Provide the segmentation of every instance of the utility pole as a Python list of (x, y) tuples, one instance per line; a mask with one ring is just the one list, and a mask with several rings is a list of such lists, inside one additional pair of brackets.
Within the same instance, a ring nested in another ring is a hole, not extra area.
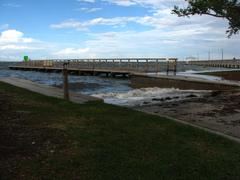
[(211, 58), (211, 53), (209, 49), (208, 54), (208, 60), (212, 59)]
[(221, 51), (222, 55), (222, 61), (224, 58), (224, 52), (222, 47)]
[(70, 62), (64, 62), (63, 65), (63, 83), (64, 97), (65, 100), (69, 100), (69, 93), (68, 78), (68, 68), (67, 70), (69, 63)]

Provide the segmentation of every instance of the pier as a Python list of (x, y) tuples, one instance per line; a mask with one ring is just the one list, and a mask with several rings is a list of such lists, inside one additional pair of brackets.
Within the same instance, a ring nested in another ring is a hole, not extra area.
[(139, 72), (144, 73), (160, 72), (164, 71), (168, 74), (171, 72), (176, 75), (177, 67), (177, 58), (119, 58), (113, 59), (71, 59), (65, 60), (67, 59), (58, 60), (60, 59), (50, 60), (33, 60), (25, 62), (20, 62), (16, 64), (18, 65), (8, 67), (11, 69), (18, 70), (40, 71), (47, 72), (61, 72), (63, 69), (63, 64), (67, 62), (68, 66), (67, 68), (69, 73), (73, 74), (82, 75), (99, 75), (103, 74), (107, 76), (111, 76), (114, 77), (119, 75), (124, 76), (128, 76), (133, 73)]
[(240, 59), (229, 59), (225, 60), (204, 60), (192, 61), (188, 61), (188, 64), (191, 65), (195, 65), (209, 67), (216, 67), (229, 68), (240, 69)]
[[(176, 76), (177, 68), (177, 58), (130, 58), (126, 59), (85, 59), (51, 60), (33, 60), (25, 62), (20, 62), (8, 68), (15, 70), (37, 71), (44, 72), (62, 72), (63, 70), (64, 64), (67, 64), (67, 69), (66, 69), (69, 74), (80, 75), (86, 75), (95, 76), (102, 75), (108, 77), (129, 77), (131, 82), (132, 86), (136, 88), (149, 87), (174, 88), (183, 89), (208, 90), (220, 90), (239, 89), (240, 86), (239, 83), (230, 82), (214, 81), (210, 81), (191, 77), (186, 77)], [(191, 65), (212, 66), (217, 67), (240, 68), (240, 60), (226, 60), (224, 61), (216, 60), (213, 61), (189, 61), (188, 64)], [(165, 72), (167, 75), (158, 74), (158, 72)]]

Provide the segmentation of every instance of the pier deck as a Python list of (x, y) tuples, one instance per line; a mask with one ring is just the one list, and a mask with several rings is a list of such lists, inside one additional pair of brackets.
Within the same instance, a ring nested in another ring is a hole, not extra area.
[(54, 71), (62, 71), (64, 64), (67, 64), (67, 68), (69, 72), (81, 75), (86, 74), (93, 75), (106, 74), (106, 77), (110, 75), (114, 77), (116, 75), (121, 75), (125, 76), (137, 72), (143, 72), (147, 73), (152, 72), (157, 72), (164, 71), (168, 73), (172, 71), (176, 74), (177, 66), (177, 58), (139, 58), (133, 59), (128, 59), (83, 59), (77, 60), (79, 59), (65, 60), (33, 60), (25, 62), (19, 62), (14, 66), (10, 66), (9, 69), (22, 70), (32, 70), (49, 72)]
[[(94, 75), (103, 74), (112, 75), (112, 76), (120, 74), (121, 75), (128, 75), (132, 73), (133, 72), (129, 70), (117, 69), (103, 69), (79, 68), (67, 68), (68, 72), (72, 74), (83, 75), (83, 74)], [(63, 68), (55, 67), (40, 67), (22, 66), (9, 66), (10, 69), (15, 70), (25, 70), (34, 71), (51, 72), (62, 72)]]

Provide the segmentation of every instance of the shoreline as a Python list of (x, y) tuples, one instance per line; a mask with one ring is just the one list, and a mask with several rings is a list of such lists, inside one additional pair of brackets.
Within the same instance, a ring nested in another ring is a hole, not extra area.
[(133, 109), (144, 112), (161, 116), (165, 116), (173, 118), (199, 126), (206, 128), (226, 134), (235, 137), (240, 138), (240, 90), (236, 90), (232, 91), (217, 91), (213, 92), (210, 96), (199, 98), (193, 98), (191, 99), (172, 102), (155, 104), (153, 105), (149, 105), (138, 107), (134, 107)]

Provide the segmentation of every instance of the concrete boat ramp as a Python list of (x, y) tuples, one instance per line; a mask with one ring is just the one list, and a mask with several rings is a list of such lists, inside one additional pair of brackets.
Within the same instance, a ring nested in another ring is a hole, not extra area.
[(169, 76), (165, 75), (155, 74), (156, 75), (151, 74), (141, 73), (135, 73), (130, 75), (131, 83), (134, 88), (156, 87), (165, 88), (174, 88), (186, 90), (192, 89), (190, 90), (225, 90), (236, 89), (240, 89), (240, 83), (236, 81), (232, 81), (220, 80), (222, 81), (214, 80), (208, 80), (194, 77), (186, 76), (173, 76), (169, 75)]
[[(38, 93), (48, 96), (59, 98), (63, 98), (63, 91), (62, 89), (38, 83), (23, 79), (21, 79), (13, 77), (7, 77), (5, 78), (0, 78), (0, 81), (16, 86), (22, 88)], [(101, 99), (94, 97), (86, 95), (70, 92), (70, 101), (81, 104), (91, 101), (102, 101)]]

